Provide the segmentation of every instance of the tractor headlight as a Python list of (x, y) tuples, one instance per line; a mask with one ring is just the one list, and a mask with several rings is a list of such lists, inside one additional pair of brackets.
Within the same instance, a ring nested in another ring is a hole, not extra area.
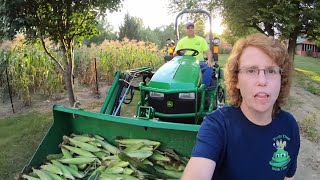
[(179, 93), (179, 98), (182, 99), (195, 99), (195, 93)]
[(150, 95), (149, 93), (150, 97), (157, 98), (163, 98), (164, 96), (164, 94), (162, 93), (154, 92), (150, 92)]

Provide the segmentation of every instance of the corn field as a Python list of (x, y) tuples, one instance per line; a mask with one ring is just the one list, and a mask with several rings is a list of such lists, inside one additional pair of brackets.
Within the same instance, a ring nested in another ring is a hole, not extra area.
[[(12, 94), (22, 100), (25, 105), (31, 105), (32, 94), (38, 93), (42, 95), (49, 96), (56, 92), (60, 92), (63, 88), (62, 83), (63, 85), (62, 77), (56, 70), (54, 62), (50, 61), (46, 55), (42, 51), (40, 45), (36, 44), (25, 44), (23, 38), (18, 36), (13, 42), (6, 42), (6, 45), (2, 46), (0, 52), (0, 58), (2, 74), (4, 69), (7, 69), (9, 82)], [(6, 75), (2, 75), (2, 81), (5, 82)], [(4, 86), (8, 84), (4, 83), (1, 85)], [(8, 89), (8, 87), (4, 88), (1, 89)]]
[[(8, 86), (6, 72), (7, 71), (12, 96), (17, 97), (26, 105), (31, 105), (32, 96), (37, 95), (41, 95), (46, 97), (50, 97), (55, 93), (63, 92), (64, 86), (63, 76), (58, 70), (55, 63), (45, 54), (40, 44), (26, 44), (22, 35), (18, 35), (13, 41), (3, 42), (0, 47), (0, 99), (3, 99), (8, 93)], [(116, 71), (130, 69), (145, 66), (151, 66), (157, 69), (163, 62), (163, 52), (155, 44), (142, 42), (132, 41), (126, 39), (122, 41), (104, 41), (101, 45), (96, 46), (76, 48), (75, 55), (75, 64), (74, 75), (80, 84), (95, 87), (96, 83), (96, 74), (98, 74), (98, 81), (104, 81), (111, 83), (114, 75)]]
[(83, 84), (91, 85), (93, 86), (95, 82), (95, 71), (94, 66), (95, 61), (95, 57), (97, 62), (97, 67), (99, 74), (99, 79), (109, 82), (112, 82), (115, 73), (120, 70), (124, 70), (146, 66), (150, 66), (156, 69), (160, 67), (163, 63), (163, 50), (160, 50), (155, 44), (151, 43), (147, 43), (140, 41), (138, 41), (125, 39), (122, 41), (105, 40), (101, 45), (97, 46), (93, 46), (89, 48), (85, 47), (76, 50), (75, 59), (75, 74), (77, 74), (79, 82)]

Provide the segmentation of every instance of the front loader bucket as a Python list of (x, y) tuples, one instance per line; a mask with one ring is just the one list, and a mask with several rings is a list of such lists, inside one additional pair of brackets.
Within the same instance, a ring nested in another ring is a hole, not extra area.
[(186, 157), (190, 157), (192, 149), (195, 144), (196, 139), (196, 135), (200, 126), (198, 125), (182, 124), (145, 120), (115, 116), (99, 113), (92, 112), (59, 106), (53, 106), (54, 123), (53, 124), (39, 146), (28, 165), (24, 168), (22, 174), (30, 171), (32, 167), (37, 167), (43, 163), (47, 155), (52, 154), (60, 153), (59, 145), (63, 140), (63, 135), (69, 135), (72, 133), (81, 134), (85, 133), (92, 134), (96, 134), (104, 137), (114, 145), (116, 145), (114, 140), (118, 136), (125, 138), (140, 138), (152, 140), (161, 142), (161, 146), (172, 148), (178, 153)]

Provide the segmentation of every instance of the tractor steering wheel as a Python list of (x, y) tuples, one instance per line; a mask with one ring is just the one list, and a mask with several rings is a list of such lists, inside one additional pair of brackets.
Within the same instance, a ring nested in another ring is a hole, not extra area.
[(187, 48), (183, 48), (185, 49), (181, 49), (177, 51), (177, 54), (180, 56), (184, 55), (186, 53), (181, 51), (190, 51), (194, 52), (190, 55), (193, 56), (197, 56), (199, 53), (199, 51), (195, 49)]

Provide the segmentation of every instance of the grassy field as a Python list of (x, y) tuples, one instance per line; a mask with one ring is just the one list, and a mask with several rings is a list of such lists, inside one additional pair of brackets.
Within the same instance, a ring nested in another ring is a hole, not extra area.
[(296, 69), (295, 78), (295, 82), (300, 86), (312, 93), (316, 95), (320, 96), (320, 59), (312, 58), (310, 57), (296, 56), (295, 61), (295, 71)]
[[(0, 180), (12, 180), (23, 168), (31, 158), (36, 149), (52, 123), (52, 111), (47, 112), (30, 112), (16, 115), (0, 119)], [(302, 87), (320, 96), (319, 88), (320, 80), (320, 59), (296, 56), (295, 63), (295, 67), (297, 71), (295, 78), (296, 82), (300, 83)], [(220, 55), (219, 60), (219, 64), (223, 66), (225, 63), (228, 55)]]
[(52, 122), (52, 113), (46, 112), (30, 112), (2, 119), (0, 119), (0, 147), (1, 151), (0, 156), (0, 179), (3, 180), (9, 179), (12, 180), (23, 168), (28, 162), (32, 156), (48, 129)]

